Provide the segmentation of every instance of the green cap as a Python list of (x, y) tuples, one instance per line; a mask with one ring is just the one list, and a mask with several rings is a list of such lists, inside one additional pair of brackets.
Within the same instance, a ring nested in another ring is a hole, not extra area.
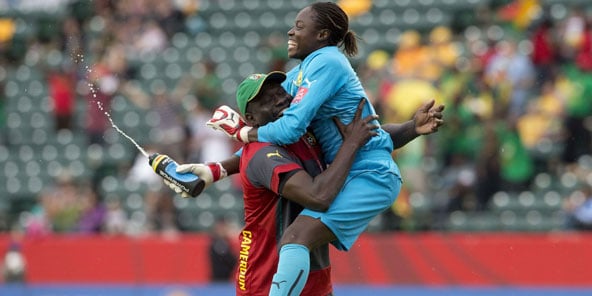
[(237, 104), (240, 112), (243, 116), (245, 114), (246, 110), (247, 103), (257, 96), (264, 82), (268, 81), (272, 81), (280, 83), (286, 79), (286, 75), (282, 72), (278, 71), (274, 71), (267, 74), (252, 74), (247, 77), (238, 87), (236, 95)]

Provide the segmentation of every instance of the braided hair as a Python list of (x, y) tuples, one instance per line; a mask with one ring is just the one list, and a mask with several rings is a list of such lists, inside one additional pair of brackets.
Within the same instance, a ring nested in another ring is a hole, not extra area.
[(318, 2), (311, 5), (310, 6), (312, 10), (316, 12), (316, 16), (314, 16), (317, 27), (320, 30), (327, 29), (329, 33), (328, 41), (329, 45), (341, 47), (347, 56), (352, 57), (358, 53), (357, 41), (357, 37), (355, 33), (349, 29), (349, 19), (346, 13), (336, 4), (332, 2)]

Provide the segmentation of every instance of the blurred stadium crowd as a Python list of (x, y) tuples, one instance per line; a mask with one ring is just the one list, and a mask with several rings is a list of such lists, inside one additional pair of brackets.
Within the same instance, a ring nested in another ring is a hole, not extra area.
[[(214, 108), (224, 103), (233, 107), (235, 86), (250, 73), (290, 69), (294, 62), (287, 59), (286, 34), (299, 10), (308, 1), (242, 0), (120, 0), (0, 1), (0, 227), (1, 231), (22, 230), (28, 235), (73, 232), (139, 235), (147, 233), (211, 230), (219, 216), (240, 225), (242, 217), (241, 193), (235, 178), (216, 183), (195, 199), (184, 199), (173, 194), (150, 169), (145, 158), (131, 142), (112, 128), (109, 119), (148, 151), (166, 153), (181, 163), (223, 160), (239, 147), (224, 136), (204, 127)], [(371, 0), (362, 1), (338, 1), (351, 16), (351, 28), (360, 36), (361, 54), (352, 61), (384, 123), (407, 121), (422, 102), (432, 97), (445, 104), (445, 126), (436, 134), (418, 139), (393, 154), (401, 168), (405, 182), (403, 191), (391, 210), (373, 221), (370, 231), (463, 231), (547, 231), (590, 228), (592, 224), (592, 5), (586, 0)]]

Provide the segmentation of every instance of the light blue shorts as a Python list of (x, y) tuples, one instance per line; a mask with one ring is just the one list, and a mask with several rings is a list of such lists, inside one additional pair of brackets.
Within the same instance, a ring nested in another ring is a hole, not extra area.
[(338, 249), (348, 251), (359, 236), (367, 227), (371, 220), (388, 208), (394, 203), (400, 191), (402, 182), (400, 176), (391, 170), (382, 168), (381, 170), (357, 170), (351, 171), (342, 190), (337, 196), (329, 208), (326, 212), (320, 212), (304, 209), (301, 214), (320, 219), (337, 237), (337, 241), (331, 243)]

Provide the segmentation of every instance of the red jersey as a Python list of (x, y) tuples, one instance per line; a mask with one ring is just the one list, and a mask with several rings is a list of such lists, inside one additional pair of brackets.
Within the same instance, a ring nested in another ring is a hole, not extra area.
[(49, 75), (48, 79), (49, 94), (53, 101), (54, 107), (54, 112), (59, 115), (70, 115), (73, 110), (75, 102), (75, 94), (73, 90), (71, 78), (64, 74), (57, 73), (53, 73)]
[[(285, 147), (259, 142), (246, 144), (243, 148), (240, 164), (241, 180), (243, 188), (245, 219), (245, 225), (239, 237), (240, 248), (237, 273), (235, 278), (236, 295), (267, 296), (270, 288), (273, 276), (277, 268), (279, 256), (279, 242), (284, 230), (295, 219), (302, 209), (300, 205), (283, 198), (279, 194), (284, 183), (287, 178), (298, 171), (304, 169), (313, 176), (318, 175), (325, 166), (320, 160), (320, 151), (313, 136), (305, 135), (299, 142)], [(311, 268), (306, 285), (301, 295), (320, 296), (326, 296), (332, 293), (328, 244), (311, 251)]]

